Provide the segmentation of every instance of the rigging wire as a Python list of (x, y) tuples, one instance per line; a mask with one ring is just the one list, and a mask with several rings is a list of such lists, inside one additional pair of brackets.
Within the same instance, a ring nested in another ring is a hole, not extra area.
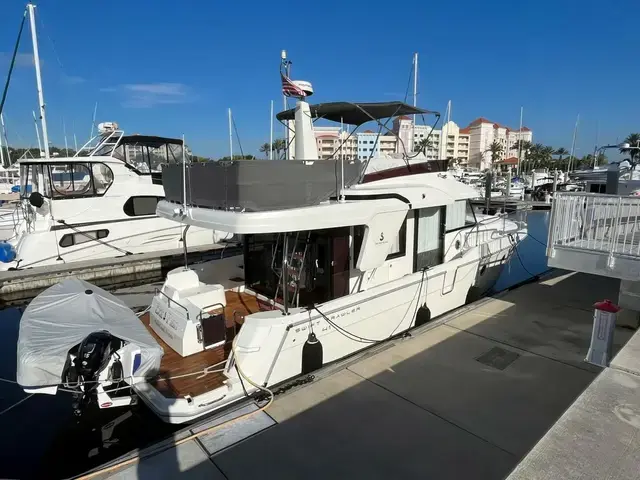
[(34, 394), (32, 393), (23, 398), (7, 408), (1, 411), (0, 412), (0, 417), (14, 408), (21, 404), (33, 396)]
[(11, 78), (18, 52), (19, 45), (24, 26), (26, 19), (27, 11), (25, 8), (22, 21), (19, 30), (10, 65), (1, 100), (0, 101), (0, 114), (2, 114)]
[[(244, 157), (244, 155), (242, 146), (240, 138), (238, 132), (237, 126), (236, 125), (235, 120), (232, 115), (231, 118), (234, 130), (236, 134), (236, 136), (240, 150), (240, 152), (243, 159)], [(233, 160), (233, 158), (230, 159)]]

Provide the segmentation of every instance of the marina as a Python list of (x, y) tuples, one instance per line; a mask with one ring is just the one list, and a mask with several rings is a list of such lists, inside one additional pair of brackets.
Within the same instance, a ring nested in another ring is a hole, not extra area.
[[(413, 56), (410, 70), (407, 52), (360, 48), (331, 59), (310, 40), (306, 18), (254, 41), (252, 17), (274, 20), (274, 12), (248, 8), (245, 33), (221, 44), (218, 34), (228, 30), (227, 9), (127, 6), (125, 16), (116, 3), (100, 13), (89, 3), (69, 9), (3, 6), (4, 18), (19, 29), (0, 29), (0, 62), (7, 70), (0, 106), (0, 418), (0, 477), (21, 479), (268, 478), (406, 478), (566, 480), (630, 479), (638, 477), (640, 360), (640, 133), (632, 133), (633, 122), (611, 110), (593, 133), (580, 115), (570, 125), (563, 114), (584, 80), (578, 75), (568, 89), (561, 74), (541, 92), (541, 78), (508, 61), (506, 76), (472, 65), (480, 73), (464, 83), (447, 57), (429, 53), (420, 73), (416, 47), (430, 45), (414, 31), (402, 32)], [(480, 58), (477, 26), (457, 32), (446, 44), (454, 51), (465, 43), (466, 63)], [(89, 136), (75, 130), (85, 104), (93, 106)], [(543, 39), (529, 40), (525, 18), (522, 31), (528, 56)], [(342, 34), (365, 39), (360, 21)], [(610, 104), (622, 109), (617, 88), (607, 88)], [(501, 43), (505, 55), (514, 60), (513, 42)], [(563, 69), (579, 62), (562, 54)], [(560, 40), (572, 26), (551, 30)], [(313, 19), (320, 26), (325, 12), (316, 8)], [(374, 73), (363, 67), (369, 60), (379, 62)], [(552, 61), (555, 49), (539, 50)], [(282, 96), (280, 109), (270, 97)], [(447, 75), (433, 74), (446, 64)]]

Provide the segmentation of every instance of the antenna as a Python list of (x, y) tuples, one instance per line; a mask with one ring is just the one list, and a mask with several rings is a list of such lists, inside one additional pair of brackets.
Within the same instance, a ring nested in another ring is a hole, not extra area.
[(36, 116), (35, 111), (32, 111), (34, 122), (36, 133), (37, 140), (39, 151), (39, 155), (41, 158), (43, 153), (42, 149), (42, 145), (41, 142), (40, 137), (37, 120)]
[[(418, 53), (416, 52), (413, 59), (414, 80), (413, 91), (413, 106), (417, 108), (417, 93), (418, 71)], [(415, 128), (416, 116), (414, 113), (413, 118), (411, 136), (409, 144), (411, 151), (415, 150)]]
[(229, 142), (230, 160), (233, 160), (233, 146), (232, 125), (232, 113), (230, 107), (228, 110), (228, 114), (229, 134)]
[(97, 100), (94, 107), (94, 110), (92, 119), (91, 130), (90, 139), (93, 138), (94, 134), (93, 133), (96, 120), (98, 104)]
[[(285, 155), (285, 159), (291, 159), (290, 146), (289, 148), (290, 138), (290, 121), (286, 120), (284, 123)], [(281, 52), (281, 63), (284, 68), (285, 74), (290, 79), (290, 73), (291, 61), (287, 59), (287, 51), (283, 49)], [(287, 97), (283, 92), (283, 104), (284, 110), (288, 110)]]
[(33, 47), (34, 63), (36, 75), (39, 104), (39, 108), (42, 130), (42, 134), (44, 146), (44, 150), (45, 158), (49, 158), (49, 148), (47, 128), (45, 112), (45, 107), (42, 84), (37, 37), (35, 18), (35, 6), (30, 2), (27, 6), (29, 13)]

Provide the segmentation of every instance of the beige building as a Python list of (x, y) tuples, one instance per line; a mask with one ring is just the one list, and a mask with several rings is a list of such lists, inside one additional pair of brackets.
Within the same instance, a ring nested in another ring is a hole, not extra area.
[(481, 117), (470, 123), (467, 127), (461, 128), (453, 121), (446, 122), (440, 129), (434, 129), (429, 125), (414, 125), (411, 117), (403, 116), (395, 119), (393, 125), (394, 135), (379, 135), (369, 130), (349, 136), (347, 132), (340, 132), (340, 127), (315, 127), (315, 134), (318, 145), (319, 159), (339, 158), (339, 152), (334, 155), (343, 140), (342, 153), (345, 159), (365, 159), (370, 156), (375, 157), (396, 153), (414, 154), (425, 139), (429, 142), (424, 150), (427, 160), (446, 159), (451, 160), (460, 167), (470, 167), (482, 170), (492, 167), (490, 147), (495, 140), (503, 147), (498, 161), (517, 157), (517, 140), (533, 142), (533, 132), (525, 126), (519, 131), (491, 121)]

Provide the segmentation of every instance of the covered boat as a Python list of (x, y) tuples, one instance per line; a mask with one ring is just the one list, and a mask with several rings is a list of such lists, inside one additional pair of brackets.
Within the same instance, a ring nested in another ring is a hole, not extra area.
[(71, 278), (49, 288), (35, 298), (29, 305), (21, 318), (17, 351), (17, 381), (27, 393), (57, 394), (59, 387), (73, 390), (76, 394), (76, 412), (80, 413), (83, 407), (94, 400), (102, 408), (132, 404), (133, 399), (129, 387), (157, 373), (163, 354), (163, 350), (133, 312), (120, 300), (113, 295), (83, 280)]

